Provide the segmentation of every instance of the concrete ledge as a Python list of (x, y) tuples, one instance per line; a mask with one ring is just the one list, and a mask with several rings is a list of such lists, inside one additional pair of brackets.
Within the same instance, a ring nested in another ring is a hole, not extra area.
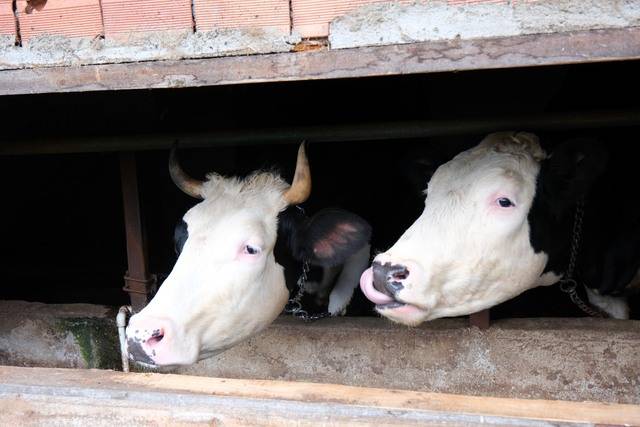
[(184, 374), (242, 378), (296, 380), (474, 395), (565, 400), (589, 400), (626, 403), (640, 403), (640, 360), (637, 356), (640, 339), (640, 322), (591, 319), (512, 319), (495, 322), (485, 332), (469, 327), (466, 319), (447, 319), (433, 322), (418, 328), (407, 328), (374, 318), (351, 318), (329, 319), (311, 324), (304, 324), (294, 319), (281, 319), (261, 335), (216, 357), (177, 371)]
[[(251, 379), (290, 380), (485, 396), (627, 403), (640, 404), (640, 360), (637, 356), (640, 339), (640, 322), (593, 319), (512, 319), (495, 322), (486, 332), (470, 327), (465, 319), (450, 319), (432, 322), (419, 328), (406, 328), (375, 318), (335, 318), (308, 324), (289, 318), (281, 318), (260, 335), (216, 357), (173, 372), (191, 375)], [(104, 307), (85, 305), (54, 306), (20, 302), (0, 302), (0, 363), (21, 366), (82, 367), (98, 366), (96, 360), (118, 360), (119, 354), (115, 343), (117, 334), (113, 318), (115, 312)], [(83, 325), (104, 325), (97, 330), (107, 331), (104, 340), (90, 334), (60, 330), (60, 319)], [(105, 354), (100, 357), (84, 358), (95, 354)], [(84, 317), (92, 321), (82, 323)]]
[(73, 368), (99, 368), (114, 369), (119, 368), (121, 364), (118, 347), (118, 340), (115, 319), (116, 310), (109, 307), (87, 304), (54, 305), (16, 301), (0, 301), (0, 364), (20, 366), (31, 366)]
[(154, 374), (126, 374), (107, 371), (0, 367), (0, 425), (21, 425), (26, 422), (33, 425), (79, 425), (110, 426), (124, 423), (138, 425), (296, 425), (412, 425), (435, 426), (512, 425), (525, 426), (574, 425), (638, 425), (640, 421), (640, 406), (597, 403), (507, 399), (465, 396), (320, 384), (273, 381), (237, 380)]

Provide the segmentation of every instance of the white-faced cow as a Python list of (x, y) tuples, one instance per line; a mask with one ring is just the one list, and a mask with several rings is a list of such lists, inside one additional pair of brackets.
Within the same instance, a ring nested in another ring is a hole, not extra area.
[[(294, 180), (291, 187), (274, 172), (256, 172), (243, 179), (210, 174), (204, 183), (189, 177), (180, 169), (173, 151), (170, 158), (170, 173), (176, 185), (189, 195), (202, 200), (183, 216), (186, 227), (177, 233), (177, 244), (180, 254), (173, 269), (153, 299), (142, 311), (131, 318), (127, 330), (127, 340), (130, 357), (138, 362), (153, 366), (189, 364), (221, 352), (265, 328), (282, 312), (290, 293), (285, 280), (286, 261), (278, 257), (287, 251), (289, 260), (303, 261), (330, 269), (345, 263), (332, 294), (334, 314), (340, 312), (349, 300), (360, 275), (369, 263), (370, 225), (357, 215), (338, 209), (325, 209), (308, 219), (296, 205), (308, 199), (311, 189), (311, 175), (303, 144), (299, 150)], [(299, 261), (292, 272), (298, 275), (301, 265)], [(276, 246), (288, 249), (279, 251)]]
[[(376, 306), (376, 311), (394, 321), (411, 325), (438, 318), (470, 314), (493, 306), (514, 297), (528, 289), (556, 283), (567, 270), (572, 249), (578, 254), (574, 275), (578, 283), (586, 285), (589, 301), (615, 318), (628, 318), (628, 309), (623, 293), (633, 282), (640, 266), (640, 211), (637, 183), (619, 176), (625, 166), (608, 167), (608, 152), (602, 144), (584, 140), (569, 141), (558, 146), (549, 155), (542, 149), (536, 136), (530, 133), (501, 132), (488, 135), (478, 146), (461, 153), (437, 169), (428, 183), (423, 213), (389, 250), (376, 256), (372, 265), (361, 277), (361, 289)], [(584, 215), (580, 236), (574, 235), (573, 227), (576, 216)]]

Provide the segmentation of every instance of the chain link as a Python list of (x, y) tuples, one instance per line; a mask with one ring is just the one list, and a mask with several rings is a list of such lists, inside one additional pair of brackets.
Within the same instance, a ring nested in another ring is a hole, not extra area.
[(323, 312), (314, 314), (310, 314), (302, 308), (301, 300), (304, 294), (306, 284), (308, 277), (308, 273), (310, 269), (309, 262), (305, 260), (303, 263), (302, 271), (297, 281), (297, 290), (295, 296), (289, 299), (285, 307), (284, 312), (302, 320), (308, 322), (332, 316), (329, 312)]
[(568, 279), (572, 279), (580, 246), (582, 235), (582, 228), (584, 213), (584, 204), (583, 200), (579, 200), (575, 208), (572, 236), (572, 241), (571, 245), (569, 262), (564, 276)]
[(578, 284), (573, 277), (579, 251), (582, 235), (582, 228), (584, 213), (584, 201), (579, 199), (575, 210), (569, 261), (566, 272), (560, 282), (560, 290), (568, 295), (573, 303), (584, 312), (590, 316), (595, 317), (605, 318), (609, 317), (607, 313), (583, 301), (578, 294), (576, 289)]

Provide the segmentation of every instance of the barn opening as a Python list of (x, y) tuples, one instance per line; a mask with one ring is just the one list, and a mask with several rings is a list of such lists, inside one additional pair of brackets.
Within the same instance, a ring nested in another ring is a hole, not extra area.
[[(120, 175), (121, 152), (135, 153), (149, 269), (162, 283), (175, 261), (172, 229), (193, 201), (174, 187), (167, 172), (168, 147), (177, 140), (184, 169), (200, 179), (210, 170), (233, 176), (276, 165), (288, 180), (293, 173), (293, 156), (302, 136), (307, 138), (314, 183), (313, 195), (304, 206), (310, 213), (326, 206), (339, 206), (360, 214), (374, 226), (373, 250), (386, 250), (422, 211), (422, 157), (442, 161), (477, 143), (489, 131), (515, 128), (535, 132), (549, 148), (573, 136), (599, 136), (614, 148), (636, 158), (639, 122), (637, 77), (640, 61), (609, 63), (349, 79), (190, 88), (5, 96), (0, 108), (5, 125), (0, 170), (5, 189), (2, 216), (4, 243), (1, 256), (4, 284), (0, 289), (1, 300), (39, 302), (48, 306), (4, 305), (8, 316), (16, 318), (49, 310), (58, 317), (54, 304), (89, 303), (113, 308), (106, 317), (114, 318), (117, 307), (129, 303), (129, 295), (122, 289), (127, 260)], [(250, 340), (248, 345), (181, 373), (249, 378), (305, 379), (384, 387), (529, 397), (637, 403), (638, 378), (631, 352), (638, 334), (636, 323), (589, 319), (555, 287), (534, 289), (490, 310), (494, 325), (487, 333), (468, 328), (466, 319), (447, 320), (409, 331), (379, 319), (358, 289), (345, 319), (330, 319), (306, 325), (293, 319), (284, 319), (269, 330), (271, 335)], [(54, 360), (49, 366), (117, 367), (117, 355), (102, 366), (100, 349), (94, 350), (92, 362)], [(601, 366), (604, 355), (615, 363), (593, 383), (593, 375), (578, 387), (575, 382), (587, 375), (588, 366)], [(608, 336), (611, 327), (617, 329), (616, 339), (597, 347), (586, 358), (577, 351)], [(517, 379), (523, 386), (510, 391), (512, 374), (494, 372), (506, 367), (531, 379)], [(32, 365), (36, 359), (15, 359), (5, 350), (2, 363)], [(631, 296), (632, 320), (640, 319), (640, 299)], [(389, 357), (401, 361), (400, 365), (363, 366)], [(477, 370), (479, 381), (471, 381), (461, 369)], [(299, 363), (290, 363), (285, 350), (293, 349)], [(556, 348), (566, 353), (558, 360), (549, 359)], [(452, 358), (451, 350), (467, 355), (465, 360)], [(428, 345), (431, 339), (438, 339), (444, 349)], [(510, 333), (523, 335), (521, 341), (505, 337)], [(407, 347), (424, 356), (406, 356)], [(457, 360), (450, 366), (437, 360)], [(535, 368), (526, 364), (538, 358)], [(494, 358), (502, 349), (505, 358)]]
[[(167, 172), (168, 142), (172, 139), (181, 144), (180, 155), (186, 171), (202, 179), (209, 171), (241, 176), (260, 168), (277, 167), (286, 178), (291, 176), (297, 134), (308, 139), (314, 182), (313, 196), (304, 204), (309, 213), (331, 205), (357, 212), (373, 225), (373, 251), (385, 251), (421, 212), (427, 169), (475, 144), (490, 131), (515, 128), (537, 133), (546, 147), (576, 136), (598, 137), (635, 158), (638, 148), (634, 142), (638, 127), (635, 77), (640, 65), (637, 61), (613, 63), (372, 78), (181, 89), (11, 96), (0, 107), (6, 124), (1, 172), (4, 182), (21, 182), (6, 187), (1, 221), (5, 224), (2, 272), (8, 283), (20, 284), (1, 288), (2, 298), (53, 303), (83, 302), (119, 306), (129, 299), (122, 289), (122, 274), (127, 269), (118, 150), (135, 150), (150, 271), (166, 278), (176, 258), (172, 241), (174, 225), (194, 202), (171, 183)], [(571, 317), (584, 315), (554, 287), (535, 289), (492, 310), (492, 317)], [(348, 315), (371, 316), (371, 307), (358, 293)], [(637, 297), (631, 297), (632, 319), (640, 316)], [(414, 130), (405, 124), (421, 125), (423, 130)]]

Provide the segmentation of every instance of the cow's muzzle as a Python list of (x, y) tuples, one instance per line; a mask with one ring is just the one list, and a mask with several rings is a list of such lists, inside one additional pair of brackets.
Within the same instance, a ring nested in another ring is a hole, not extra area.
[(366, 270), (361, 276), (360, 285), (361, 289), (367, 298), (376, 304), (377, 309), (397, 308), (406, 305), (398, 298), (398, 294), (404, 287), (403, 282), (409, 275), (409, 270), (405, 267), (397, 264), (374, 262), (371, 268)]
[(405, 266), (388, 262), (383, 264), (375, 261), (372, 265), (373, 277), (373, 285), (376, 290), (395, 299), (398, 292), (404, 288), (403, 282), (409, 275), (409, 270)]

